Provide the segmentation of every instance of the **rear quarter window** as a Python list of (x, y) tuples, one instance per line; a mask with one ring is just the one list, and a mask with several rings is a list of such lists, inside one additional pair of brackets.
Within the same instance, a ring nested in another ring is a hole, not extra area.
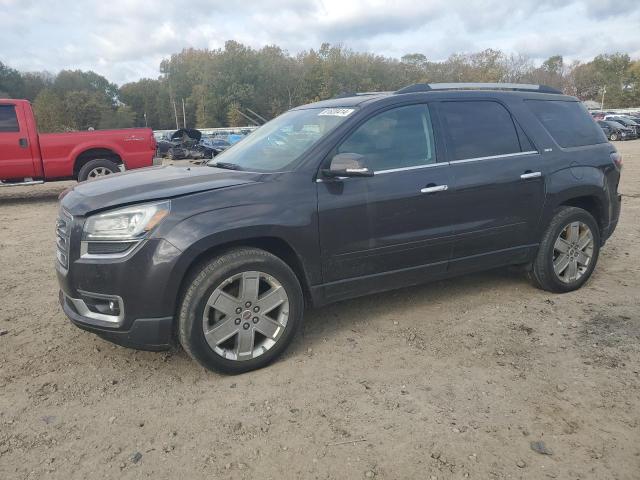
[(19, 127), (16, 114), (15, 107), (12, 105), (0, 105), (0, 132), (19, 132)]
[(566, 148), (598, 144), (607, 142), (606, 136), (589, 114), (585, 107), (580, 102), (574, 101), (548, 100), (526, 100), (525, 102), (528, 107), (540, 121), (559, 146)]

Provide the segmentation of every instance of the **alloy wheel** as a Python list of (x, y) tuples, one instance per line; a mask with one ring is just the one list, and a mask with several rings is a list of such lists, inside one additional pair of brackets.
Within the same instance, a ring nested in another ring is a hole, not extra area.
[(281, 283), (271, 275), (257, 271), (247, 271), (233, 275), (222, 282), (213, 292), (208, 299), (204, 310), (202, 322), (205, 339), (213, 351), (225, 359), (240, 361), (248, 360), (258, 357), (272, 348), (283, 334), (289, 317), (289, 299), (285, 290)]
[(87, 178), (95, 178), (104, 176), (112, 174), (113, 172), (109, 169), (105, 167), (97, 167), (93, 169), (92, 169), (87, 176)]
[(553, 265), (554, 271), (559, 280), (565, 283), (571, 283), (577, 281), (585, 274), (592, 260), (594, 249), (594, 237), (590, 227), (585, 223), (578, 221), (570, 223), (563, 228), (559, 234), (554, 244), (553, 261)]

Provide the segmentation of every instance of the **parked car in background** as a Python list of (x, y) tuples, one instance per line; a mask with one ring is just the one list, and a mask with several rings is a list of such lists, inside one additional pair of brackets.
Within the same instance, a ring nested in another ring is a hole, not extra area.
[(180, 129), (170, 134), (164, 134), (158, 142), (157, 156), (162, 158), (167, 157), (173, 160), (190, 159), (200, 160), (205, 159), (211, 159), (229, 147), (230, 143), (225, 140), (215, 136), (205, 135), (198, 129)]
[(610, 141), (629, 140), (637, 138), (635, 131), (627, 127), (622, 124), (615, 121), (609, 120), (598, 120), (597, 123), (603, 130), (605, 134)]
[(35, 184), (47, 181), (76, 179), (80, 181), (128, 170), (151, 166), (156, 148), (156, 143), (151, 129), (145, 128), (129, 129), (81, 131), (65, 133), (38, 134), (36, 123), (30, 103), (26, 100), (0, 99), (0, 186)]
[(301, 325), (305, 308), (466, 273), (508, 265), (522, 265), (538, 288), (559, 293), (579, 289), (592, 275), (601, 248), (616, 228), (621, 206), (618, 190), (622, 159), (577, 99), (545, 86), (486, 84), (416, 84), (399, 91), (339, 98), (297, 107), (272, 120), (202, 167), (162, 167), (143, 175), (133, 172), (76, 186), (62, 198), (58, 223), (57, 270), (62, 308), (74, 324), (117, 343), (143, 349), (167, 349), (176, 338), (190, 356), (208, 368), (236, 374), (264, 366), (284, 351)]
[(613, 121), (618, 123), (633, 131), (636, 136), (640, 135), (640, 124), (637, 123), (629, 117), (625, 115), (605, 115), (605, 120)]

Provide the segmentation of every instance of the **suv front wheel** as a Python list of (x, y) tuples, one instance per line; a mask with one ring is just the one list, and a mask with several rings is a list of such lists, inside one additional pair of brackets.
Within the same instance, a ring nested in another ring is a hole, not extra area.
[(178, 327), (179, 341), (188, 354), (206, 368), (225, 373), (237, 374), (266, 366), (282, 353), (291, 342), (302, 321), (304, 305), (300, 283), (291, 268), (279, 258), (263, 250), (252, 248), (241, 248), (229, 251), (205, 263), (190, 282), (183, 298), (179, 314)]
[(530, 277), (535, 285), (542, 289), (558, 293), (573, 291), (581, 287), (590, 277), (595, 267), (599, 253), (601, 240), (598, 226), (592, 215), (584, 209), (566, 206), (558, 208), (544, 235), (535, 260), (530, 271)]

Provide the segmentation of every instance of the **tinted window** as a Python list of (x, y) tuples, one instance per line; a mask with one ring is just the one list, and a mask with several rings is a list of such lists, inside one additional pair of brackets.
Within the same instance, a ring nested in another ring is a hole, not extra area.
[(536, 151), (536, 149), (531, 142), (520, 126), (519, 126), (517, 122), (516, 121), (516, 126), (520, 143), (520, 147), (523, 152)]
[(468, 102), (443, 102), (440, 107), (445, 133), (447, 137), (451, 160), (458, 160), (516, 153), (522, 151), (516, 129), (510, 114), (500, 103), (489, 101), (470, 101)]
[(525, 102), (560, 147), (573, 147), (603, 143), (607, 141), (602, 129), (598, 128), (586, 109), (581, 102), (561, 101), (528, 100)]
[(18, 132), (19, 128), (14, 105), (0, 105), (0, 132)]
[(378, 114), (365, 122), (338, 147), (338, 153), (356, 153), (365, 156), (367, 165), (375, 171), (424, 165), (435, 162), (435, 153), (431, 121), (427, 105), (412, 105), (397, 108)]

